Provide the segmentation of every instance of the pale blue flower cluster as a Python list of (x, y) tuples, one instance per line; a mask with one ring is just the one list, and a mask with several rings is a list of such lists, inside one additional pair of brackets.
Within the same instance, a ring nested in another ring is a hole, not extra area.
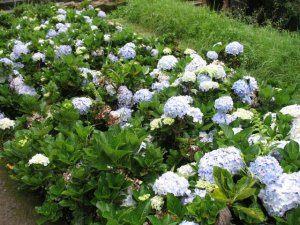
[(136, 56), (135, 45), (132, 43), (127, 43), (127, 44), (120, 48), (118, 54), (119, 52), (119, 55), (125, 59), (129, 60), (130, 59), (134, 59)]
[(259, 197), (262, 201), (269, 215), (281, 217), (289, 210), (296, 208), (300, 206), (300, 171), (295, 173), (287, 174), (283, 174), (275, 181), (276, 182), (266, 186), (266, 188), (261, 190), (259, 194)]
[(4, 112), (3, 114), (0, 110), (0, 119), (6, 118), (5, 117)]
[(214, 51), (208, 51), (206, 55), (207, 57), (208, 58), (212, 60), (217, 60), (218, 58), (218, 53)]
[(24, 83), (24, 79), (23, 79), (22, 75), (20, 75), (17, 71), (18, 76), (14, 78), (10, 79), (10, 88), (14, 90), (20, 95), (28, 95), (33, 96), (37, 94), (34, 88), (29, 86)]
[(128, 108), (124, 107), (122, 107), (114, 111), (111, 111), (110, 114), (115, 117), (118, 118), (118, 121), (121, 126), (124, 126), (130, 119), (132, 114), (132, 110)]
[(116, 55), (113, 54), (113, 53), (109, 53), (108, 55), (108, 59), (114, 63), (120, 60), (119, 59)]
[(152, 92), (147, 89), (141, 89), (139, 90), (134, 94), (133, 99), (134, 103), (137, 104), (141, 102), (147, 102), (151, 101), (153, 96), (153, 92)]
[(158, 82), (154, 82), (151, 86), (152, 90), (154, 90), (158, 92), (159, 92), (170, 86), (170, 84), (168, 80), (163, 80), (165, 81)]
[(250, 165), (249, 169), (254, 176), (256, 178), (261, 182), (267, 185), (274, 183), (283, 172), (283, 170), (276, 159), (274, 157), (270, 156), (258, 156), (255, 161), (250, 163)]
[(258, 86), (257, 82), (254, 77), (249, 76), (245, 76), (244, 78), (237, 81), (233, 84), (232, 89), (236, 95), (238, 95), (244, 103), (251, 104), (252, 104), (253, 100), (253, 99), (255, 96), (255, 94), (258, 90)]
[(165, 55), (167, 56), (163, 56), (158, 62), (157, 67), (159, 70), (170, 70), (174, 69), (178, 62), (178, 60), (175, 56), (171, 55)]
[(8, 58), (0, 58), (0, 63), (2, 63), (7, 66), (13, 66), (14, 62), (13, 64), (13, 61)]
[(226, 113), (233, 109), (233, 101), (231, 97), (229, 96), (223, 96), (215, 100), (215, 102), (214, 106), (217, 111), (217, 113), (213, 116), (212, 121), (218, 124), (226, 124), (228, 125), (236, 119), (236, 116), (228, 114)]
[(189, 183), (187, 179), (176, 174), (177, 173), (171, 172), (170, 171), (163, 174), (157, 179), (156, 180), (152, 188), (156, 195), (163, 195), (172, 194), (175, 196), (185, 196), (190, 194), (191, 192), (189, 189)]
[(198, 195), (200, 198), (204, 198), (205, 197), (207, 192), (206, 191), (206, 190), (195, 188), (195, 190), (190, 194), (186, 197), (184, 197), (181, 201), (183, 205), (186, 205), (192, 202), (193, 202), (193, 201)]
[(220, 113), (226, 113), (232, 110), (233, 108), (233, 101), (231, 97), (229, 96), (223, 96), (215, 100), (215, 102), (214, 106), (216, 110)]
[(188, 96), (174, 96), (170, 98), (169, 98), (165, 104), (164, 107), (164, 116), (173, 118), (180, 117), (178, 118), (183, 118), (189, 111), (191, 106), (190, 105), (193, 101), (192, 97)]
[(126, 107), (130, 108), (132, 104), (132, 100), (133, 96), (132, 92), (125, 86), (120, 86), (118, 90), (117, 98), (118, 100), (118, 105), (121, 109), (121, 107)]
[(30, 52), (28, 48), (28, 46), (32, 43), (24, 43), (20, 41), (15, 41), (15, 42), (11, 55), (10, 53), (10, 57), (12, 60), (16, 60), (20, 58), (22, 56), (20, 55), (25, 55), (29, 53)]
[(55, 52), (57, 58), (60, 58), (64, 56), (68, 55), (72, 53), (72, 49), (71, 46), (67, 45), (61, 45), (59, 46), (58, 46)]
[(99, 11), (97, 16), (101, 18), (105, 18), (106, 17), (106, 13), (103, 11), (101, 10)]
[(237, 174), (241, 169), (245, 167), (245, 163), (242, 157), (242, 154), (240, 150), (232, 146), (229, 147), (217, 149), (207, 153), (200, 159), (199, 164), (199, 168), (198, 172), (199, 178), (205, 180), (209, 182), (214, 183), (213, 171), (213, 167), (216, 166), (221, 168), (226, 169), (232, 174)]
[(192, 57), (193, 57), (192, 61), (187, 64), (185, 68), (185, 71), (194, 72), (206, 66), (206, 61), (202, 59), (202, 57), (196, 54), (193, 54)]
[(83, 115), (83, 114), (87, 114), (92, 104), (92, 100), (90, 98), (84, 97), (77, 97), (72, 100), (73, 107), (78, 110), (79, 113)]
[(229, 43), (225, 48), (225, 52), (228, 54), (236, 56), (242, 53), (243, 53), (244, 49), (244, 46), (238, 42), (236, 41)]

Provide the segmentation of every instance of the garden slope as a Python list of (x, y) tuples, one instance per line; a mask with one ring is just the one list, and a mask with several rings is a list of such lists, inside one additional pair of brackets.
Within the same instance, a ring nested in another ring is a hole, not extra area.
[(222, 14), (218, 14), (202, 7), (195, 7), (188, 3), (182, 2), (178, 0), (129, 0), (127, 5), (116, 12), (117, 16), (121, 17), (127, 21), (143, 27), (150, 31), (158, 34), (173, 35), (180, 41), (182, 47), (191, 47), (205, 54), (215, 43), (220, 42), (227, 43), (231, 41), (238, 41), (244, 44), (245, 48), (244, 60), (241, 68), (257, 78), (261, 81), (266, 81), (271, 84), (280, 84), (280, 86), (286, 88), (297, 84), (294, 101), (299, 101), (300, 91), (300, 39), (297, 33), (292, 34), (285, 32), (280, 32), (271, 28), (260, 28), (244, 24), (238, 21), (229, 18)]

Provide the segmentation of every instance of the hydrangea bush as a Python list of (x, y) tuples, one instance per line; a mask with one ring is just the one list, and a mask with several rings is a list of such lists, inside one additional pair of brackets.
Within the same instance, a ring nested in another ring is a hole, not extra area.
[(35, 209), (43, 216), (39, 223), (61, 221), (71, 224), (104, 225), (137, 225), (216, 224), (226, 210), (234, 224), (287, 224), (299, 217), (300, 191), (299, 182), (300, 105), (290, 105), (286, 93), (278, 87), (261, 87), (254, 77), (238, 69), (243, 59), (243, 52), (249, 49), (236, 41), (226, 44), (219, 43), (202, 52), (197, 52), (191, 49), (180, 50), (171, 38), (145, 38), (128, 30), (110, 18), (105, 12), (88, 5), (80, 9), (58, 8), (52, 4), (28, 8), (24, 6), (16, 8), (13, 16), (0, 15), (0, 78), (0, 156), (12, 177), (22, 189), (33, 190), (43, 195), (44, 202)]

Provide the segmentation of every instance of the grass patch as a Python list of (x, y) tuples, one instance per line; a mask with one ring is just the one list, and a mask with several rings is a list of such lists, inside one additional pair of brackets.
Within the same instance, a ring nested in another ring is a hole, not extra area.
[(297, 102), (300, 96), (300, 42), (299, 33), (280, 32), (270, 27), (256, 27), (251, 25), (247, 25), (239, 21), (227, 17), (223, 14), (215, 13), (204, 7), (195, 7), (188, 3), (177, 0), (129, 0), (127, 5), (115, 12), (115, 16), (120, 17), (129, 22), (138, 25), (139, 29), (143, 27), (156, 34), (172, 35), (180, 41), (183, 48), (188, 46), (204, 54), (208, 50), (217, 42), (227, 43), (231, 41), (238, 41), (244, 44), (245, 48), (244, 59), (242, 61), (241, 69), (245, 73), (249, 73), (259, 79), (273, 85), (279, 85), (284, 88), (289, 88), (293, 87), (296, 91), (293, 100)]

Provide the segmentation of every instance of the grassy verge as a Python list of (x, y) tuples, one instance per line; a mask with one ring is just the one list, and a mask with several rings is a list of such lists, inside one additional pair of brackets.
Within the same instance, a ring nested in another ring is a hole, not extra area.
[(188, 46), (203, 53), (210, 49), (215, 42), (220, 42), (227, 43), (231, 41), (238, 41), (244, 44), (245, 48), (244, 60), (241, 68), (257, 78), (261, 81), (266, 81), (271, 84), (279, 85), (285, 88), (297, 85), (294, 101), (299, 101), (300, 93), (300, 35), (295, 33), (281, 32), (269, 27), (264, 28), (251, 26), (229, 18), (224, 15), (213, 12), (206, 8), (196, 7), (188, 3), (177, 0), (129, 0), (127, 5), (119, 9), (116, 13), (117, 16), (122, 18), (132, 24), (134, 24), (156, 34), (174, 35), (181, 43), (182, 48)]

